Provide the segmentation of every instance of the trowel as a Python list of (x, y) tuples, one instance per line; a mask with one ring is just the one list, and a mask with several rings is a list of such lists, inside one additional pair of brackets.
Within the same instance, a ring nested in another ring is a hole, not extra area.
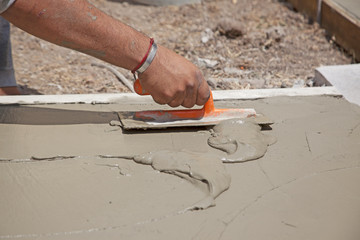
[[(261, 125), (269, 125), (273, 123), (271, 120), (262, 115), (257, 113), (253, 108), (229, 109), (219, 109), (215, 108), (213, 100), (212, 92), (210, 92), (210, 96), (208, 100), (202, 108), (198, 109), (165, 110), (140, 111), (136, 112), (117, 112), (122, 126), (124, 130), (141, 129), (157, 129), (175, 127), (211, 126), (215, 125), (224, 120), (236, 118), (253, 118), (255, 122)], [(142, 87), (138, 78), (134, 83), (134, 89), (137, 94), (142, 95), (149, 95)]]

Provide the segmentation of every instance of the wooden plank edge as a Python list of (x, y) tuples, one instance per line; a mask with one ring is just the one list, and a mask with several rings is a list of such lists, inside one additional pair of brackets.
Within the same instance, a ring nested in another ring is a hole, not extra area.
[(321, 13), (321, 27), (327, 30), (329, 34), (335, 37), (335, 41), (345, 49), (351, 55), (358, 61), (360, 61), (360, 20), (347, 11), (343, 7), (331, 0), (322, 0)]
[[(132, 93), (118, 93), (114, 94), (79, 94), (57, 95), (30, 95), (8, 96), (0, 96), (0, 105), (30, 105), (53, 104), (104, 104), (135, 103), (147, 103), (152, 100), (151, 96), (142, 96)], [(333, 87), (314, 87), (312, 88), (290, 88), (268, 89), (231, 90), (221, 90), (213, 91), (213, 97), (215, 101), (230, 100), (252, 100), (272, 97), (285, 96), (289, 97), (304, 96), (319, 96), (323, 95), (328, 96), (343, 96)]]

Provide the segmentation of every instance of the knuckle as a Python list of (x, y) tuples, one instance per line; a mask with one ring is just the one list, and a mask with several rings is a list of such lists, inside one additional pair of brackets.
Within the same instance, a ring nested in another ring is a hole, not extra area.
[(170, 102), (173, 98), (174, 95), (171, 91), (167, 90), (163, 92), (162, 97), (166, 102), (166, 103)]
[(196, 84), (195, 85), (195, 81), (189, 80), (186, 82), (186, 89), (191, 89), (195, 88)]
[(176, 95), (180, 95), (184, 93), (185, 92), (186, 92), (187, 87), (187, 83), (183, 85), (179, 85), (176, 90)]
[(196, 104), (193, 102), (185, 102), (181, 105), (187, 108), (191, 108)]
[(180, 103), (176, 102), (171, 102), (167, 104), (172, 107), (176, 107), (180, 106)]
[(157, 103), (161, 105), (163, 105), (167, 103), (167, 102), (160, 98), (154, 98), (153, 96), (153, 100)]

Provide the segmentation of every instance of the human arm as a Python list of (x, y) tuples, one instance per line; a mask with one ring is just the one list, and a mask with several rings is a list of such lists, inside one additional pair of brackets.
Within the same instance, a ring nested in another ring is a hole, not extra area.
[[(31, 34), (58, 45), (70, 48), (90, 55), (120, 67), (131, 70), (139, 63), (149, 47), (149, 38), (141, 33), (102, 12), (85, 0), (18, 0), (1, 15), (15, 25)], [(198, 68), (184, 58), (164, 47), (158, 45), (158, 50), (154, 60), (146, 71), (139, 76), (142, 86), (151, 94), (155, 101), (161, 104), (168, 104), (173, 107), (181, 105), (191, 108), (194, 104), (203, 105), (209, 96), (209, 89), (207, 84)]]

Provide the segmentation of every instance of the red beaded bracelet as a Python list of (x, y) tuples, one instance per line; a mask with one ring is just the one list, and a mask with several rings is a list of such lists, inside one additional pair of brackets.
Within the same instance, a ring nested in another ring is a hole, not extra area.
[(154, 39), (152, 38), (150, 38), (150, 44), (145, 56), (143, 58), (139, 64), (131, 71), (133, 75), (134, 73), (135, 75), (135, 73), (145, 62), (149, 55), (151, 49), (154, 43)]

